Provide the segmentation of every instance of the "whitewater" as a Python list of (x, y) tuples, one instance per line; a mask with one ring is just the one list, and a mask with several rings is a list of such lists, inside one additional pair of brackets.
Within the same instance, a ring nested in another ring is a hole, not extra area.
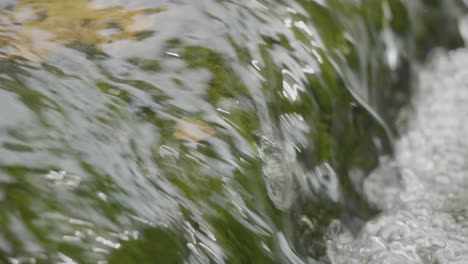
[[(395, 153), (393, 158), (383, 159), (380, 166), (364, 182), (364, 193), (367, 199), (382, 211), (379, 215), (366, 223), (361, 230), (348, 230), (343, 227), (332, 235), (328, 243), (327, 254), (333, 264), (414, 264), (419, 263), (455, 264), (468, 263), (468, 50), (461, 49), (447, 52), (438, 51), (419, 74), (415, 91), (410, 107), (404, 111), (407, 115), (404, 132), (395, 144)], [(341, 225), (336, 222), (331, 225), (336, 227)]]

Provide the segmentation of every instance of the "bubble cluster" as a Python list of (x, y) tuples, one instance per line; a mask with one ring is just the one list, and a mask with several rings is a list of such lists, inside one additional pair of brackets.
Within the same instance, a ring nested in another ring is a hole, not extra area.
[(468, 133), (468, 124), (465, 119), (468, 115), (468, 52), (462, 49), (447, 53), (439, 52), (427, 67), (420, 72), (418, 86), (412, 103), (413, 109), (407, 130), (396, 144), (394, 160), (386, 162), (365, 180), (364, 191), (369, 201), (382, 209), (382, 213), (374, 219), (366, 223), (356, 236), (344, 228), (328, 241), (328, 256), (333, 264), (348, 263), (385, 263), (389, 264), (406, 263), (468, 263), (468, 222), (466, 189), (468, 185), (468, 143), (465, 137)]

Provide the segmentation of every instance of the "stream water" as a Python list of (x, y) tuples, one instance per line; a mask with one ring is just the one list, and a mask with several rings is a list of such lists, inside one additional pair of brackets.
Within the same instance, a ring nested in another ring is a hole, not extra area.
[(462, 16), (468, 7), (463, 1), (423, 0), (247, 0), (0, 0), (0, 263), (344, 263), (462, 263), (467, 260), (464, 179), (466, 146), (462, 139), (467, 129), (461, 119), (466, 111), (465, 72), (468, 55), (463, 51), (431, 55), (436, 48), (446, 50), (462, 47), (466, 29)]
[(354, 242), (350, 232), (343, 229), (336, 239), (330, 242), (329, 255), (333, 263), (466, 263), (468, 259), (466, 196), (467, 147), (464, 138), (468, 128), (462, 120), (468, 114), (467, 72), (468, 52), (464, 49), (444, 54), (437, 54), (430, 65), (419, 73), (419, 84), (412, 104), (414, 108), (410, 111), (406, 132), (396, 143), (395, 160), (385, 162), (365, 180), (364, 189), (367, 198), (384, 211), (378, 217), (366, 223)]

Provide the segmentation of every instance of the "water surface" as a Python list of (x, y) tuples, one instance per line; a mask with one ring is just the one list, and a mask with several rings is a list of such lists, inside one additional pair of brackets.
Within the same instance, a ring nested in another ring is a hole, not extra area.
[(378, 163), (380, 155), (391, 152), (391, 140), (400, 107), (408, 101), (413, 73), (433, 46), (455, 47), (463, 44), (456, 28), (457, 18), (465, 6), (460, 3), (443, 1), (246, 1), (242, 2), (203, 0), (194, 1), (96, 0), (0, 1), (0, 239), (0, 260), (6, 263), (174, 263), (330, 263), (326, 253), (331, 220), (338, 219), (351, 230), (358, 232), (366, 221), (378, 211), (365, 197), (362, 188), (365, 177)]

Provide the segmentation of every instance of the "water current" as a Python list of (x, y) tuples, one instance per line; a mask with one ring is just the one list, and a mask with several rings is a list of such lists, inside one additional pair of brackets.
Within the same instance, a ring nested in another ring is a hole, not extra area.
[(413, 104), (406, 133), (396, 143), (395, 160), (385, 162), (365, 180), (364, 189), (367, 198), (383, 210), (383, 214), (365, 224), (354, 242), (349, 232), (343, 231), (336, 240), (330, 243), (329, 255), (333, 263), (468, 263), (468, 243), (466, 201), (467, 177), (466, 179), (468, 148), (464, 138), (468, 128), (462, 119), (468, 114), (467, 103), (468, 97), (467, 82), (468, 50), (459, 50), (444, 54), (437, 54), (428, 68), (420, 72), (419, 84)]
[(468, 34), (462, 16), (468, 7), (464, 1), (410, 0), (245, 0), (0, 0), (0, 263), (314, 263), (466, 263), (468, 255), (464, 188), (468, 145), (462, 141), (468, 129), (462, 119), (467, 113), (466, 71), (468, 58), (467, 51), (444, 51), (464, 46), (462, 37)]

